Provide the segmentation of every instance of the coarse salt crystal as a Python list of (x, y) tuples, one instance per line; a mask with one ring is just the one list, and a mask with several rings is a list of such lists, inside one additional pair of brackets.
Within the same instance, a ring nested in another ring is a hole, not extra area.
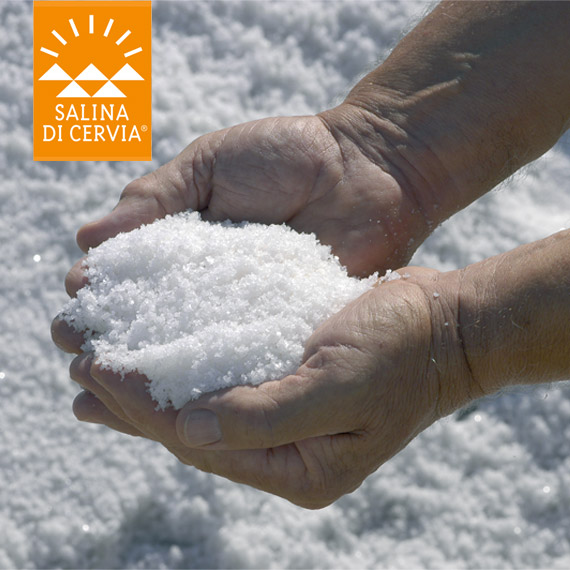
[(177, 409), (204, 393), (240, 384), (257, 384), (270, 379), (278, 379), (295, 371), (300, 363), (306, 341), (318, 325), (351, 301), (371, 288), (377, 279), (377, 275), (362, 280), (350, 277), (328, 247), (319, 243), (314, 235), (301, 234), (284, 225), (213, 223), (202, 221), (197, 212), (171, 216), (109, 240), (89, 252), (84, 266), (89, 282), (64, 308), (63, 318), (85, 336), (84, 351), (93, 351), (102, 365), (116, 372), (138, 371), (149, 379), (149, 391), (161, 409), (171, 405)]

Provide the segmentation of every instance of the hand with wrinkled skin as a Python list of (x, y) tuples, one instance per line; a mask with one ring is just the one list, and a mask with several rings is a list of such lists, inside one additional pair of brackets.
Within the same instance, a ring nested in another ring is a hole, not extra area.
[[(554, 145), (570, 124), (570, 59), (557, 57), (568, 50), (568, 3), (510, 2), (443, 2), (400, 43), (384, 63), (358, 83), (341, 106), (313, 117), (277, 118), (251, 122), (199, 138), (170, 163), (126, 187), (118, 207), (106, 217), (80, 229), (77, 241), (84, 251), (119, 233), (188, 208), (201, 210), (205, 219), (288, 223), (298, 231), (313, 232), (336, 253), (354, 276), (407, 264), (411, 254), (433, 228)], [(477, 396), (510, 384), (554, 381), (570, 376), (567, 347), (570, 343), (570, 231), (447, 274), (409, 268), (410, 279), (381, 284), (323, 324), (308, 341), (304, 363), (295, 375), (255, 387), (239, 387), (205, 396), (178, 411), (157, 412), (145, 389), (143, 377), (129, 373), (123, 381), (81, 355), (71, 365), (71, 376), (87, 390), (77, 398), (73, 408), (79, 419), (106, 424), (115, 429), (159, 441), (184, 462), (279, 495), (307, 507), (321, 507), (357, 487), (365, 477), (438, 418)], [(81, 337), (56, 319), (52, 332), (57, 345), (70, 352), (81, 353)], [(86, 282), (78, 264), (67, 276), (66, 287), (71, 296)]]
[[(127, 186), (117, 207), (103, 219), (85, 226), (78, 232), (77, 241), (85, 251), (122, 231), (127, 231), (168, 214), (190, 209), (199, 209), (206, 220), (243, 219), (268, 223), (285, 222), (299, 231), (315, 232), (322, 242), (328, 243), (353, 274), (365, 274), (407, 261), (416, 245), (420, 243), (427, 231), (427, 223), (418, 208), (412, 190), (405, 192), (392, 175), (361, 152), (349, 136), (334, 137), (328, 124), (345, 121), (352, 110), (341, 107), (317, 117), (279, 118), (256, 121), (207, 135), (196, 140), (169, 164)], [(341, 477), (333, 487), (327, 486), (337, 469), (330, 454), (339, 453), (361, 440), (370, 447), (372, 438), (335, 435), (324, 440), (311, 438), (312, 443), (296, 442), (292, 434), (282, 433), (283, 441), (271, 442), (280, 449), (263, 451), (259, 439), (253, 451), (241, 451), (227, 464), (230, 455), (220, 451), (193, 451), (178, 439), (174, 411), (156, 412), (139, 375), (129, 374), (124, 382), (117, 382), (117, 376), (90, 366), (90, 357), (82, 355), (71, 365), (71, 375), (90, 392), (79, 395), (74, 408), (79, 419), (104, 423), (120, 431), (158, 440), (185, 462), (265, 489), (304, 504), (321, 505), (334, 492), (339, 496), (358, 485), (381, 459), (367, 452), (363, 457), (365, 465), (351, 471), (350, 478)], [(65, 351), (81, 353), (82, 337), (57, 318), (53, 326), (54, 341)], [(65, 279), (67, 291), (72, 296), (86, 282), (79, 261)], [(270, 383), (254, 390), (261, 398), (273, 384), (280, 391), (299, 384), (298, 376), (277, 383)], [(226, 405), (236, 397), (248, 398), (254, 393), (246, 388), (224, 394)], [(285, 480), (282, 471), (284, 463), (295, 465), (295, 477)], [(338, 389), (358, 395), (353, 386), (338, 379)], [(319, 497), (318, 492), (304, 493), (294, 485), (320, 489), (327, 497)], [(305, 366), (303, 374), (316, 375), (314, 364)], [(330, 463), (330, 472), (316, 468), (321, 461)], [(320, 347), (310, 361), (314, 363), (325, 349)], [(364, 368), (377, 366), (371, 360), (357, 365)], [(319, 457), (318, 447), (325, 443), (325, 456)], [(341, 358), (362, 354), (356, 349)], [(401, 443), (389, 444), (394, 454)], [(352, 115), (351, 124), (358, 123), (357, 115)], [(362, 390), (370, 390), (363, 378)], [(306, 469), (310, 475), (305, 481), (302, 476)], [(314, 336), (314, 346), (319, 346), (318, 336)], [(301, 396), (297, 390), (289, 398)], [(416, 429), (414, 420), (408, 430)], [(298, 414), (303, 406), (295, 405)]]
[[(121, 232), (126, 232), (165, 216), (188, 210), (199, 210), (204, 220), (217, 221), (225, 220), (269, 223), (286, 223), (299, 232), (315, 233), (320, 242), (329, 245), (352, 275), (366, 275), (405, 264), (428, 233), (430, 225), (417, 205), (419, 190), (399, 183), (384, 160), (361, 151), (352, 132), (364, 119), (349, 105), (343, 105), (316, 116), (262, 119), (205, 135), (197, 139), (166, 165), (127, 185), (116, 207), (106, 217), (79, 228), (76, 241), (84, 252)], [(86, 283), (80, 259), (66, 276), (65, 286), (70, 297)], [(54, 342), (63, 349), (74, 344), (72, 331), (56, 318), (53, 327)], [(390, 151), (395, 161), (396, 151)]]
[[(77, 357), (71, 365), (71, 376), (87, 390), (77, 398), (73, 407), (78, 418), (162, 443), (183, 462), (284, 497), (307, 508), (320, 508), (358, 487), (365, 478), (432, 423), (478, 397), (514, 384), (548, 382), (569, 378), (570, 310), (570, 229), (448, 274), (421, 268), (405, 268), (399, 271), (403, 278), (378, 285), (326, 321), (309, 338), (301, 366), (295, 374), (254, 387), (243, 386), (209, 394), (176, 410), (157, 411), (146, 389), (144, 377), (131, 373), (121, 380), (120, 375), (101, 370), (88, 354)], [(66, 349), (80, 353), (81, 334), (66, 338)]]
[[(199, 210), (206, 221), (232, 220), (266, 223), (285, 223), (300, 232), (315, 233), (322, 243), (328, 244), (353, 275), (364, 275), (405, 264), (427, 233), (427, 225), (415, 202), (414, 188), (404, 188), (378, 163), (362, 154), (358, 146), (348, 138), (336, 136), (330, 125), (348, 111), (343, 106), (317, 116), (267, 118), (239, 125), (199, 137), (170, 162), (126, 187), (116, 208), (102, 219), (81, 228), (76, 239), (84, 252), (120, 232), (128, 231), (166, 215), (188, 210)], [(348, 109), (352, 124), (358, 122), (358, 114)]]
[[(158, 412), (146, 389), (145, 378), (131, 372), (125, 378), (94, 365), (92, 355), (79, 355), (71, 364), (71, 376), (88, 391), (79, 395), (74, 404), (74, 412), (80, 420), (106, 424), (113, 429), (159, 441), (183, 462), (284, 497), (307, 508), (320, 508), (358, 487), (366, 477), (401, 449), (423, 429), (475, 396), (455, 327), (443, 324), (457, 321), (454, 313), (457, 275), (407, 267), (402, 273), (410, 273), (409, 277), (379, 285), (353, 302), (318, 328), (308, 341), (302, 364), (296, 373), (278, 381), (271, 381), (255, 387), (243, 386), (209, 394), (177, 411), (170, 409)], [(213, 419), (206, 410), (216, 414), (219, 423), (218, 431), (207, 423)]]

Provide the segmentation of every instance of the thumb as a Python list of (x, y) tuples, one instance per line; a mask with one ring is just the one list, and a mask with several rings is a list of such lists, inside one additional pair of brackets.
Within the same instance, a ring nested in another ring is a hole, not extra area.
[(353, 432), (362, 429), (363, 420), (355, 393), (359, 390), (350, 390), (350, 383), (336, 383), (322, 370), (302, 367), (297, 373), (277, 381), (270, 381), (257, 386), (241, 386), (208, 395), (183, 407), (178, 414), (176, 427), (179, 438), (188, 447), (216, 450), (268, 449), (314, 437)]
[(99, 220), (84, 225), (77, 233), (77, 242), (82, 251), (87, 252), (89, 248), (98, 246), (104, 241), (122, 232), (128, 232), (142, 225), (151, 223), (157, 219), (191, 208), (193, 204), (188, 202), (183, 181), (172, 164), (168, 163), (159, 169), (129, 183), (124, 189), (118, 203), (111, 212)]
[(130, 195), (122, 197), (116, 207), (108, 214), (99, 220), (87, 224), (80, 228), (76, 237), (77, 242), (82, 251), (87, 253), (89, 249), (97, 246), (122, 232), (128, 232), (144, 224), (152, 223), (156, 219), (164, 216), (164, 212), (157, 201), (151, 196), (137, 196)]

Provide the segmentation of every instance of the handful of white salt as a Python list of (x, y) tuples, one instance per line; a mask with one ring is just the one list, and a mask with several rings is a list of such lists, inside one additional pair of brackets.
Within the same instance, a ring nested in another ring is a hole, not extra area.
[(84, 350), (93, 352), (103, 367), (122, 373), (137, 371), (149, 379), (149, 393), (161, 409), (171, 406), (177, 409), (204, 393), (241, 384), (257, 384), (293, 373), (300, 364), (306, 341), (318, 326), (352, 300), (371, 288), (377, 279), (376, 275), (363, 280), (350, 277), (328, 246), (321, 245), (313, 234), (300, 234), (285, 225), (214, 223), (202, 221), (197, 212), (174, 215), (112, 238), (89, 252), (85, 264), (88, 283), (63, 309), (63, 318), (85, 337)]

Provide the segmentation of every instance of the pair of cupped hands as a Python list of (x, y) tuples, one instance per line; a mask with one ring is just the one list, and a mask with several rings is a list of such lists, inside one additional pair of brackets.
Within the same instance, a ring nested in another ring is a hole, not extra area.
[[(51, 330), (56, 344), (64, 350), (78, 355), (70, 365), (71, 377), (84, 388), (73, 404), (78, 420), (103, 424), (118, 431), (159, 441), (183, 463), (280, 496), (304, 507), (319, 508), (356, 489), (368, 475), (407, 445), (417, 434), (474, 397), (472, 382), (458, 336), (458, 298), (462, 272), (442, 273), (425, 268), (407, 267), (398, 271), (403, 278), (380, 283), (321, 325), (309, 338), (300, 367), (294, 374), (255, 386), (241, 386), (205, 395), (178, 410), (159, 411), (147, 391), (145, 378), (133, 372), (122, 376), (99, 367), (92, 354), (82, 352), (83, 337), (56, 317)], [(199, 137), (172, 161), (126, 187), (116, 208), (102, 219), (81, 227), (76, 238), (83, 252), (118, 234), (174, 213), (189, 209), (201, 211), (203, 219), (286, 223), (299, 232), (314, 232), (322, 243), (329, 244), (351, 274), (360, 276), (402, 267), (432, 227), (422, 212), (417, 189), (407, 186), (391, 173), (395, 149), (371, 155), (350, 127), (343, 128), (343, 109), (315, 116), (262, 119)], [(66, 288), (71, 297), (87, 282), (78, 261), (66, 277)]]

